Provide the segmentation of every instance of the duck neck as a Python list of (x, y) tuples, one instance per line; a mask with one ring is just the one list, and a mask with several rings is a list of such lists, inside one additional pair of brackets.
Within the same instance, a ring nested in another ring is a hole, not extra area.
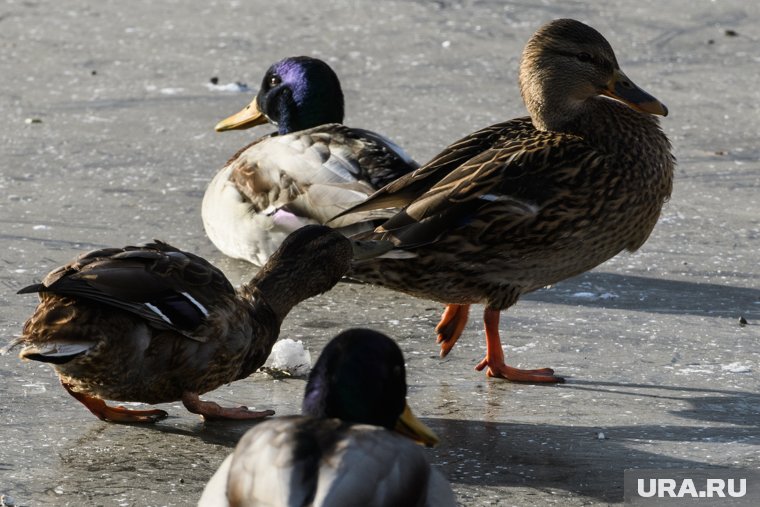
[[(331, 289), (348, 270), (349, 264), (348, 255), (344, 255), (345, 259), (338, 260), (322, 258), (308, 259), (294, 257), (286, 258), (280, 257), (275, 263), (271, 259), (241, 290), (243, 297), (254, 302), (260, 299), (264, 300), (277, 320), (278, 324), (282, 322), (294, 306), (307, 299), (323, 293)], [(346, 241), (346, 245), (350, 253), (350, 244)]]
[(264, 348), (270, 350), (279, 336), (280, 328), (285, 315), (282, 311), (272, 307), (260, 291), (254, 285), (246, 284), (239, 289), (239, 295), (249, 304), (248, 311), (248, 315), (253, 325), (253, 329), (260, 331), (252, 333), (256, 342)]
[(304, 130), (331, 123), (343, 123), (343, 96), (338, 94), (335, 98), (315, 96), (311, 91), (306, 97), (296, 97), (290, 90), (285, 90), (279, 95), (277, 110), (274, 119), (277, 123), (279, 135), (283, 135)]
[(279, 135), (284, 135), (301, 130), (303, 129), (298, 112), (298, 108), (289, 90), (285, 90), (280, 96), (276, 116), (274, 119), (277, 123), (278, 131)]
[(294, 284), (295, 279), (288, 279), (278, 273), (264, 273), (264, 267), (248, 284), (242, 286), (240, 291), (244, 299), (248, 300), (254, 308), (270, 313), (279, 327), (293, 307), (306, 298), (299, 295), (295, 289), (301, 284)]
[[(584, 129), (583, 123), (577, 120), (593, 115), (594, 104), (595, 100), (589, 100), (588, 96), (578, 97), (572, 97), (564, 95), (559, 96), (547, 91), (556, 88), (562, 89), (562, 84), (549, 82), (554, 76), (543, 76), (539, 73), (531, 72), (526, 79), (522, 74), (520, 81), (521, 93), (535, 128), (542, 131), (561, 132), (579, 134), (578, 128)], [(533, 90), (541, 90), (537, 93)]]
[(327, 291), (333, 287), (349, 269), (353, 253), (352, 243), (340, 234), (325, 226), (309, 225), (297, 230), (285, 239), (278, 250), (272, 254), (266, 263), (246, 285), (241, 288), (241, 296), (254, 302), (262, 298), (280, 324), (294, 306), (304, 300)]

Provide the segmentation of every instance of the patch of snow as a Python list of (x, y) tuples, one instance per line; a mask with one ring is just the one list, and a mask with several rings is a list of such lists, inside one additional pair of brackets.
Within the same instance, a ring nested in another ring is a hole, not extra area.
[(703, 367), (701, 368), (697, 367), (695, 368), (689, 367), (677, 370), (676, 374), (681, 375), (685, 375), (697, 373), (713, 373), (712, 367)]
[(748, 373), (752, 371), (750, 367), (739, 362), (734, 362), (729, 364), (723, 365), (721, 367), (722, 370), (732, 373)]
[(271, 367), (277, 369), (285, 371), (294, 376), (304, 376), (308, 374), (311, 368), (311, 356), (308, 350), (304, 348), (303, 342), (300, 340), (296, 341), (289, 338), (284, 338), (275, 343), (270, 356), (271, 363)]

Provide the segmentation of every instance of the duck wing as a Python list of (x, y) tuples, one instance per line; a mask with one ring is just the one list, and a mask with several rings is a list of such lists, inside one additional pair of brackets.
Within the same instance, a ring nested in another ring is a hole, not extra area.
[(442, 178), (462, 164), (492, 147), (502, 140), (505, 130), (516, 128), (512, 124), (518, 120), (498, 124), (482, 129), (463, 138), (449, 146), (423, 166), (389, 183), (369, 197), (366, 201), (350, 208), (339, 214), (334, 219), (350, 214), (372, 210), (395, 207), (400, 208), (406, 206), (433, 186)]
[[(230, 178), (240, 194), (251, 203), (251, 212), (273, 214), (280, 210), (324, 224), (338, 213), (364, 200), (380, 186), (414, 169), (418, 166), (394, 144), (377, 134), (359, 129), (352, 129), (339, 124), (328, 124), (292, 134), (271, 136), (251, 145), (230, 162), (233, 166)], [(362, 216), (346, 219), (331, 225), (339, 227), (364, 220), (378, 219), (379, 213), (366, 213)], [(387, 212), (381, 216), (387, 218)]]
[(144, 245), (96, 250), (82, 255), (72, 262), (53, 271), (40, 283), (23, 288), (19, 293), (51, 293), (74, 298), (82, 298), (127, 311), (144, 319), (153, 327), (175, 331), (197, 340), (192, 331), (202, 324), (213, 308), (219, 304), (223, 298), (236, 295), (234, 289), (222, 272), (200, 257), (190, 253), (181, 251), (163, 242), (156, 241)]
[[(371, 233), (364, 235), (363, 239), (390, 239), (397, 248), (414, 248), (433, 243), (443, 235), (478, 220), (484, 222), (478, 225), (484, 231), (496, 222), (506, 228), (515, 223), (534, 218), (543, 207), (557, 203), (572, 192), (594, 187), (588, 184), (597, 167), (606, 163), (606, 156), (591, 148), (581, 137), (561, 133), (538, 131), (523, 118), (491, 127), (475, 134), (481, 142), (465, 139), (453, 145), (463, 147), (464, 152), (450, 147), (440, 156), (407, 177), (391, 184), (378, 192), (380, 200), (395, 196), (404, 196), (406, 206)], [(375, 207), (373, 195), (367, 202), (357, 207), (360, 211)], [(586, 196), (569, 196), (577, 199)]]

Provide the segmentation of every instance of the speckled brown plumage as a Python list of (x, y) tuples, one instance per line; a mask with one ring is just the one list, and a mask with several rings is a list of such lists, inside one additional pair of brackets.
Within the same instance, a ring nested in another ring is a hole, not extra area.
[[(334, 123), (319, 126), (286, 136), (282, 141), (282, 153), (288, 150), (289, 159), (284, 157), (278, 160), (276, 149), (267, 154), (255, 146), (265, 142), (270, 146), (279, 140), (277, 135), (269, 135), (256, 140), (237, 153), (227, 164), (233, 167), (230, 178), (240, 194), (250, 203), (252, 213), (259, 213), (272, 206), (279, 207), (285, 206), (298, 216), (313, 217), (322, 221), (332, 218), (310, 208), (310, 201), (299, 197), (309, 194), (311, 185), (339, 184), (344, 189), (370, 194), (417, 166), (404, 160), (390, 148), (385, 139), (369, 131)], [(342, 164), (344, 172), (350, 172), (353, 181), (341, 181), (331, 177), (323, 179), (311, 178), (309, 169), (303, 171), (303, 180), (293, 169), (302, 165), (302, 157), (312, 164), (325, 166)], [(275, 159), (281, 165), (276, 170), (271, 167)]]
[[(521, 91), (531, 117), (512, 120), (476, 132), (453, 144), (426, 165), (382, 189), (348, 213), (392, 206), (405, 206), (378, 229), (360, 238), (393, 242), (396, 252), (405, 251), (408, 258), (379, 258), (354, 262), (351, 277), (418, 296), (456, 305), (486, 304), (486, 330), (489, 353), (477, 368), (489, 367), (488, 374), (526, 381), (559, 381), (548, 368), (522, 375), (493, 358), (502, 352), (498, 336), (498, 312), (514, 304), (520, 295), (589, 270), (622, 251), (638, 249), (649, 236), (671, 191), (674, 163), (669, 142), (652, 114), (667, 114), (666, 107), (631, 82), (619, 68), (611, 47), (596, 30), (573, 20), (556, 20), (541, 28), (527, 44), (521, 64), (520, 77)], [(461, 312), (449, 312), (438, 328), (443, 355), (453, 346), (467, 318), (466, 308)]]
[[(23, 346), (20, 357), (51, 363), (67, 389), (90, 408), (89, 398), (155, 403), (183, 400), (190, 410), (208, 417), (246, 418), (257, 413), (241, 409), (225, 409), (197, 399), (198, 395), (249, 375), (263, 364), (278, 336), (281, 322), (293, 306), (302, 300), (330, 289), (348, 269), (352, 249), (347, 239), (325, 227), (311, 226), (292, 234), (250, 283), (235, 291), (222, 272), (203, 259), (161, 242), (154, 242), (140, 247), (110, 248), (91, 252), (52, 272), (41, 283), (22, 289), (22, 293), (39, 292), (41, 301), (34, 313), (25, 324), (22, 335), (14, 344)], [(96, 413), (106, 419), (136, 422), (128, 414)]]

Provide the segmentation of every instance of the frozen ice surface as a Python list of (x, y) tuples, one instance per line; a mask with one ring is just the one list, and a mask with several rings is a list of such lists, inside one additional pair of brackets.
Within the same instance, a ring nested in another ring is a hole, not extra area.
[(245, 83), (237, 82), (231, 82), (226, 84), (222, 84), (206, 83), (206, 87), (211, 91), (228, 92), (247, 92), (251, 90)]
[(580, 291), (572, 294), (571, 296), (575, 298), (593, 300), (606, 300), (615, 299), (619, 297), (616, 293), (610, 292), (605, 292), (599, 293), (587, 291)]
[(721, 367), (722, 370), (732, 373), (748, 373), (752, 371), (750, 367), (740, 362), (734, 362), (729, 364), (723, 365)]
[(160, 89), (160, 93), (166, 95), (176, 95), (181, 93), (185, 90), (183, 88), (175, 87), (166, 87)]
[(708, 374), (712, 374), (713, 372), (712, 367), (708, 365), (704, 365), (703, 367), (689, 367), (683, 368), (675, 372), (678, 375), (688, 375), (705, 373)]
[[(461, 339), (446, 358), (440, 359), (434, 331), (442, 310), (438, 303), (375, 287), (344, 284), (296, 306), (282, 324), (281, 336), (304, 341), (315, 358), (332, 336), (349, 327), (370, 327), (393, 337), (404, 351), (411, 409), (442, 438), (439, 447), (424, 450), (430, 460), (452, 483), (460, 504), (473, 507), (501, 505), (573, 507), (622, 504), (624, 469), (758, 468), (760, 433), (760, 301), (758, 243), (760, 94), (755, 73), (760, 2), (654, 2), (450, 2), (337, 0), (305, 13), (304, 2), (251, 0), (139, 2), (126, 14), (120, 2), (4, 2), (1, 35), (17, 43), (4, 46), (0, 66), (11, 79), (0, 80), (0, 106), (7, 117), (0, 129), (4, 150), (0, 150), (0, 248), (4, 270), (0, 270), (0, 348), (17, 335), (36, 304), (36, 296), (15, 296), (15, 292), (86, 250), (163, 239), (222, 268), (235, 286), (251, 279), (252, 267), (220, 254), (204, 235), (199, 208), (209, 178), (241, 147), (274, 129), (270, 126), (216, 135), (213, 124), (244, 105), (241, 91), (221, 89), (232, 80), (258, 84), (266, 67), (283, 56), (305, 54), (328, 60), (339, 76), (346, 96), (346, 124), (385, 134), (422, 163), (469, 132), (525, 114), (517, 84), (520, 50), (534, 29), (551, 18), (572, 17), (588, 22), (609, 40), (623, 68), (635, 82), (667, 104), (673, 114), (659, 120), (678, 159), (673, 195), (649, 240), (635, 253), (623, 253), (593, 271), (530, 294), (500, 316), (499, 328), (508, 364), (527, 368), (551, 366), (568, 381), (560, 385), (527, 385), (489, 378), (473, 369), (485, 352), (481, 305), (474, 305)], [(251, 424), (202, 422), (179, 403), (162, 404), (171, 417), (146, 427), (103, 423), (65, 393), (50, 365), (21, 361), (12, 353), (0, 356), (0, 494), (13, 495), (16, 505), (195, 505), (207, 480)], [(299, 413), (305, 380), (256, 374), (202, 395), (222, 405), (275, 409), (278, 416)], [(726, 28), (737, 30), (739, 37), (725, 37)], [(213, 75), (219, 88), (205, 87)]]
[(308, 374), (311, 368), (311, 357), (310, 353), (304, 346), (301, 340), (296, 341), (289, 338), (285, 338), (276, 342), (272, 350), (270, 357), (270, 367), (287, 372), (294, 376), (304, 376)]

